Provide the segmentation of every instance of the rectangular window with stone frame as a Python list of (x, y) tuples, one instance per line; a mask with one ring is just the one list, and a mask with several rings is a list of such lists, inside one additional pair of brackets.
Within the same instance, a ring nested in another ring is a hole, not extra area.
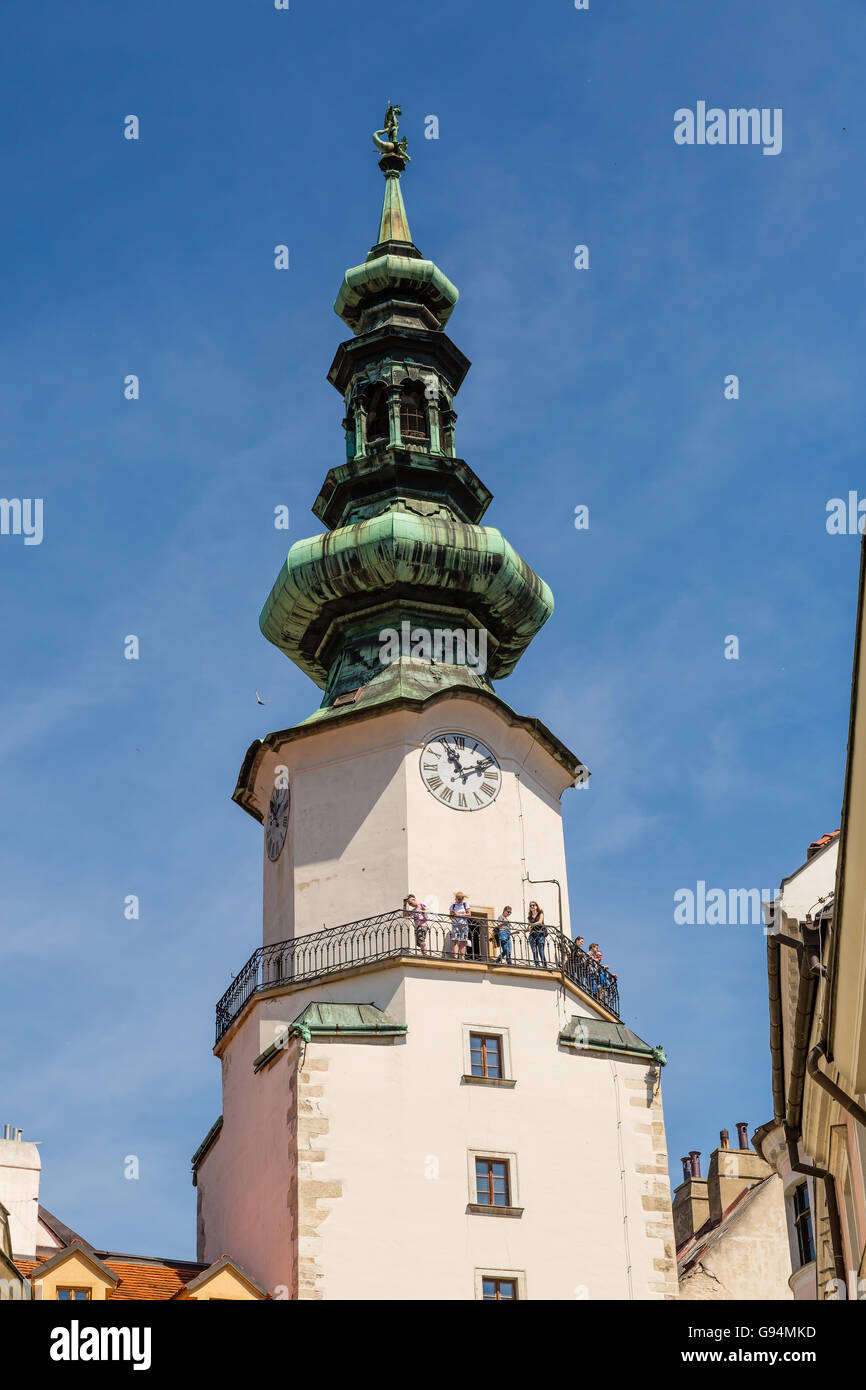
[(475, 1162), (476, 1190), (476, 1203), (483, 1206), (506, 1207), (510, 1206), (510, 1192), (509, 1165), (507, 1160), (476, 1157)]

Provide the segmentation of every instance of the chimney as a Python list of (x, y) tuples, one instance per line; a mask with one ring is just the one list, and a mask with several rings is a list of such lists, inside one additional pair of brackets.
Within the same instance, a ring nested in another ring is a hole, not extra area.
[(687, 1243), (695, 1233), (707, 1221), (709, 1214), (709, 1205), (707, 1193), (707, 1181), (700, 1176), (700, 1151), (694, 1150), (682, 1158), (683, 1172), (683, 1181), (675, 1190), (673, 1198), (673, 1213), (675, 1244), (678, 1249)]
[(730, 1149), (728, 1131), (720, 1131), (720, 1147), (711, 1155), (707, 1181), (707, 1191), (710, 1219), (717, 1223), (724, 1213), (741, 1194), (761, 1181), (772, 1172), (771, 1167), (749, 1148), (747, 1122), (739, 1122), (737, 1126), (739, 1148)]
[(22, 1141), (22, 1129), (4, 1124), (3, 1138), (0, 1142), (0, 1200), (9, 1212), (9, 1225), (13, 1256), (34, 1257), (39, 1236), (38, 1205), (41, 1164), (37, 1143)]
[(729, 1149), (730, 1145), (729, 1140), (729, 1134), (728, 1130), (724, 1129), (720, 1131), (720, 1148), (725, 1149)]

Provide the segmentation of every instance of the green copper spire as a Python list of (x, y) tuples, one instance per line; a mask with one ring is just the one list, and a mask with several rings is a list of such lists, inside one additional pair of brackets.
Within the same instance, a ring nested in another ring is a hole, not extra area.
[[(356, 706), (381, 706), (414, 692), (424, 696), (453, 687), (492, 694), (491, 681), (509, 675), (554, 607), (550, 589), (495, 528), (479, 525), (492, 497), (490, 491), (456, 452), (454, 400), (470, 364), (444, 330), (459, 296), (456, 287), (412, 242), (399, 182), (409, 160), (405, 138), (398, 138), (399, 107), (391, 105), (373, 138), (386, 184), (378, 241), (361, 264), (346, 271), (334, 308), (354, 335), (339, 346), (327, 377), (342, 397), (345, 458), (330, 467), (312, 510), (328, 530), (293, 544), (259, 619), (262, 632), (325, 691), (317, 718), (341, 717)], [(437, 633), (456, 639), (445, 655), (424, 655), (424, 648), (393, 658), (383, 656), (383, 632)], [(484, 663), (468, 659), (471, 644), (485, 649)]]
[(383, 128), (373, 134), (373, 140), (382, 157), (379, 162), (386, 179), (385, 192), (378, 241), (379, 246), (389, 242), (412, 244), (412, 240), (400, 185), (400, 177), (410, 157), (406, 150), (406, 139), (398, 140), (398, 117), (402, 114), (400, 106), (388, 105)]
[(390, 170), (386, 175), (386, 185), (379, 231), (378, 244), (393, 241), (411, 243), (412, 240), (400, 184), (400, 174)]

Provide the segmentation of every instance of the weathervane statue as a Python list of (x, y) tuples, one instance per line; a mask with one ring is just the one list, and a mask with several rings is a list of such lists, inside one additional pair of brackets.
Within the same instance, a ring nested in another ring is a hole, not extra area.
[(383, 128), (373, 133), (373, 142), (384, 159), (402, 161), (400, 168), (404, 167), (406, 162), (410, 162), (411, 158), (407, 152), (407, 142), (406, 137), (398, 140), (398, 118), (403, 114), (400, 107), (389, 103), (386, 111)]

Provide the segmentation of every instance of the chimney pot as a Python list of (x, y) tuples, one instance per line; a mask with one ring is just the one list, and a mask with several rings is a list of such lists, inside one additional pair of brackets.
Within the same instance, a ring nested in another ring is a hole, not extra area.
[(728, 1130), (724, 1129), (720, 1131), (720, 1147), (727, 1150), (730, 1146), (729, 1141), (729, 1134)]
[(739, 1146), (740, 1150), (748, 1150), (750, 1146), (747, 1132), (748, 1128), (747, 1122), (738, 1122), (736, 1126), (738, 1134)]
[(4, 1124), (4, 1128), (3, 1135), (4, 1140), (10, 1140), (12, 1137), (12, 1127), (8, 1124)]
[(701, 1177), (701, 1170), (700, 1165), (701, 1151), (690, 1151), (691, 1169), (691, 1173), (692, 1177), (699, 1178)]
[(689, 1155), (682, 1157), (681, 1162), (683, 1166), (683, 1180), (688, 1181), (692, 1175), (691, 1168), (691, 1159)]

